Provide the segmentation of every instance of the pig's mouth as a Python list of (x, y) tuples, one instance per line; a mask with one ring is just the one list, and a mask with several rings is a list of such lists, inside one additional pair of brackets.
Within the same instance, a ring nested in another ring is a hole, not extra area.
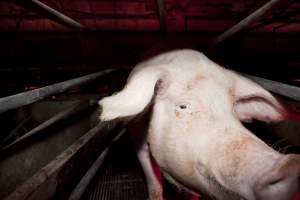
[(210, 186), (211, 191), (207, 189), (203, 188), (202, 189), (204, 190), (199, 190), (199, 188), (194, 188), (190, 186), (186, 188), (185, 184), (176, 179), (171, 175), (164, 171), (164, 175), (167, 180), (174, 185), (180, 190), (183, 190), (189, 193), (194, 194), (196, 193), (201, 195), (202, 194), (208, 195), (212, 197), (214, 197), (220, 200), (247, 200), (247, 198), (243, 197), (237, 193), (233, 191), (226, 188), (219, 183), (215, 177), (208, 175), (203, 176), (202, 173), (200, 176), (201, 180), (206, 179)]
[(205, 173), (203, 169), (198, 167), (201, 165), (198, 165), (196, 170), (200, 180), (205, 180), (204, 182), (208, 183), (208, 187), (204, 187), (202, 191), (198, 191), (196, 192), (203, 193), (209, 195), (218, 199), (227, 200), (247, 200), (247, 198), (242, 196), (233, 190), (231, 190), (223, 186), (213, 175), (209, 173)]
[(215, 178), (211, 176), (208, 176), (206, 177), (209, 182), (212, 186), (216, 188), (214, 192), (210, 192), (212, 196), (218, 197), (222, 197), (218, 199), (229, 200), (248, 200), (244, 197), (243, 197), (237, 193), (232, 190), (230, 190), (221, 185)]
[(258, 180), (254, 186), (255, 195), (257, 196), (257, 199), (268, 199), (285, 200), (292, 199), (297, 192), (299, 192), (300, 165), (300, 155), (291, 154), (290, 155), (286, 155), (276, 162), (273, 168), (262, 175), (261, 179)]

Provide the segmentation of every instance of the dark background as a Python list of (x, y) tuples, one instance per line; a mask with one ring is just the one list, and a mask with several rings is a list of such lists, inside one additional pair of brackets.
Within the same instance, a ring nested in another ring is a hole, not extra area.
[(130, 69), (139, 61), (148, 56), (164, 50), (176, 48), (189, 47), (202, 51), (215, 61), (229, 68), (273, 79), (296, 84), (293, 80), (299, 78), (300, 60), (300, 1), (283, 1), (260, 19), (251, 24), (243, 31), (212, 48), (212, 44), (219, 35), (224, 32), (267, 2), (266, 0), (164, 0), (164, 6), (165, 12), (160, 22), (157, 1), (151, 0), (44, 0), (42, 2), (75, 20), (84, 27), (80, 30), (68, 26), (26, 0), (18, 1), (0, 1), (0, 95), (5, 96), (33, 88), (47, 85), (107, 68), (123, 68)]

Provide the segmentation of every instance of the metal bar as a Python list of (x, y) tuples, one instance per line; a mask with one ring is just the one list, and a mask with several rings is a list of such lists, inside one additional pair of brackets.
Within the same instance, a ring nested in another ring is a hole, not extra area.
[(2, 98), (0, 98), (0, 114), (5, 112), (9, 110), (15, 109), (32, 103), (50, 96), (53, 95), (64, 92), (69, 89), (73, 87), (85, 84), (94, 80), (113, 71), (112, 69), (102, 71), (77, 78), (62, 82), (44, 87), (21, 93)]
[(5, 145), (6, 143), (12, 139), (12, 138), (17, 137), (19, 130), (30, 120), (31, 120), (32, 117), (30, 116), (25, 119), (12, 130), (0, 143), (0, 145), (1, 147)]
[(35, 7), (41, 11), (45, 12), (52, 18), (57, 22), (61, 24), (76, 29), (81, 30), (85, 27), (84, 26), (76, 21), (65, 15), (52, 8), (45, 4), (37, 0), (27, 0), (25, 1), (17, 1), (18, 4), (23, 4), (27, 5), (28, 3)]
[(160, 24), (160, 29), (163, 36), (166, 36), (167, 31), (166, 24), (166, 13), (164, 4), (164, 0), (156, 0), (158, 9), (158, 12)]
[(263, 87), (264, 88), (272, 92), (289, 98), (298, 101), (300, 101), (300, 88), (295, 86), (290, 85), (274, 81), (262, 78), (247, 74), (242, 73), (242, 75), (252, 80)]
[(69, 200), (80, 200), (86, 189), (99, 169), (102, 165), (109, 152), (112, 145), (115, 141), (116, 141), (125, 133), (126, 129), (125, 128), (121, 130), (121, 131), (113, 140), (105, 149), (100, 155), (83, 177), (71, 194), (69, 198)]
[(0, 149), (0, 153), (1, 157), (3, 155), (7, 156), (7, 152), (17, 146), (23, 144), (31, 138), (39, 134), (44, 130), (57, 123), (67, 119), (93, 106), (96, 105), (96, 101), (90, 101), (86, 102), (80, 102), (73, 106), (55, 115), (30, 131), (16, 140)]
[(277, 5), (287, 0), (272, 0), (270, 1), (255, 11), (247, 17), (241, 21), (237, 24), (232, 27), (219, 36), (214, 42), (214, 46), (215, 46), (220, 43), (232, 36), (241, 31), (247, 27), (252, 23), (257, 20), (258, 20), (263, 17), (268, 13)]
[(57, 192), (62, 188), (74, 183), (74, 176), (78, 176), (82, 175), (78, 171), (78, 167), (82, 169), (87, 169), (87, 165), (90, 161), (91, 157), (96, 158), (95, 154), (99, 154), (104, 149), (103, 146), (106, 146), (107, 142), (112, 140), (118, 132), (114, 131), (119, 125), (118, 121), (114, 120), (109, 122), (101, 122), (81, 137), (73, 144), (44, 167), (37, 172), (37, 173), (27, 180), (13, 192), (9, 196), (4, 199), (9, 200), (13, 199), (16, 200), (41, 199), (41, 194), (49, 199), (57, 199)]

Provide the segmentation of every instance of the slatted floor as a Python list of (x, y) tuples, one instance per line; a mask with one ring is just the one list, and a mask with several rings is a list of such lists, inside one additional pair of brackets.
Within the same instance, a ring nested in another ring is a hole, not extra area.
[(130, 140), (126, 134), (121, 139), (114, 144), (110, 151), (106, 160), (101, 168), (98, 172), (83, 198), (83, 199), (96, 200), (140, 200), (147, 199), (147, 191), (142, 172), (141, 168), (138, 162), (134, 151), (131, 145)]
[[(93, 181), (88, 188), (82, 199), (86, 200), (143, 200), (147, 199), (147, 191), (143, 173), (131, 144), (130, 138), (126, 135), (119, 140), (115, 143), (102, 167), (98, 172)], [(180, 192), (174, 187), (170, 185), (166, 182), (164, 185), (166, 199), (171, 200), (181, 200), (186, 199), (186, 193)]]

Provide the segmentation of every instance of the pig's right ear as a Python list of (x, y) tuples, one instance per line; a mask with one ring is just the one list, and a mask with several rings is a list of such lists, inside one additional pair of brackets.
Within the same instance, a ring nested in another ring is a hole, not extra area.
[(106, 97), (99, 101), (99, 104), (102, 108), (102, 112), (100, 116), (100, 120), (105, 121), (112, 120), (118, 118), (133, 116), (138, 114), (142, 112), (147, 106), (151, 101), (155, 91), (155, 86), (158, 81), (162, 75), (162, 71), (160, 66), (152, 66), (150, 67), (138, 67), (134, 69), (131, 73), (123, 90), (112, 96)]
[(280, 121), (288, 117), (288, 112), (284, 106), (271, 94), (266, 90), (257, 84), (246, 78), (234, 74), (234, 84), (233, 95), (234, 99), (233, 110), (235, 115), (242, 121), (246, 122), (250, 122), (254, 119), (262, 121), (269, 122), (274, 121), (272, 122)]

